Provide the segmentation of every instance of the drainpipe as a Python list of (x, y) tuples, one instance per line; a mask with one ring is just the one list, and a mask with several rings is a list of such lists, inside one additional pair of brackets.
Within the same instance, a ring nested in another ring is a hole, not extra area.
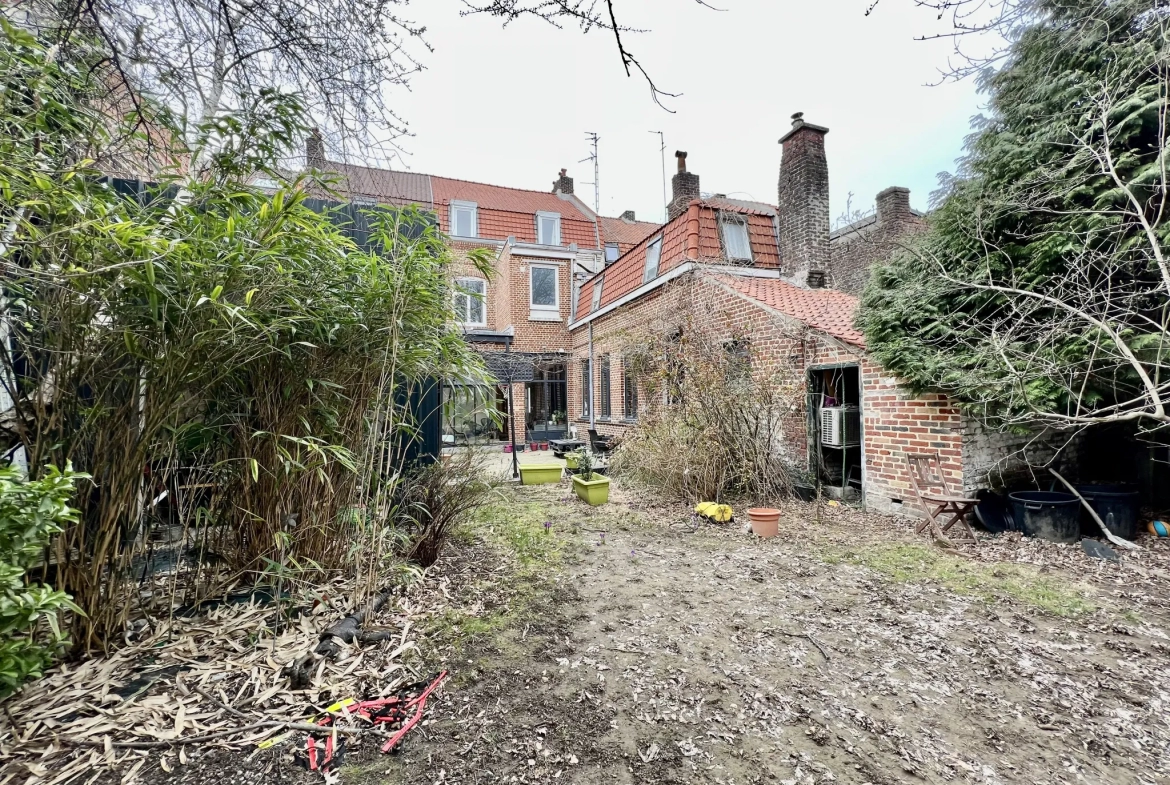
[[(596, 420), (595, 403), (591, 396), (594, 388), (593, 379), (595, 371), (594, 358), (593, 331), (593, 323), (592, 319), (588, 324), (589, 377), (589, 387), (588, 391), (589, 399), (590, 430), (596, 430)], [(583, 397), (585, 392), (583, 389)]]

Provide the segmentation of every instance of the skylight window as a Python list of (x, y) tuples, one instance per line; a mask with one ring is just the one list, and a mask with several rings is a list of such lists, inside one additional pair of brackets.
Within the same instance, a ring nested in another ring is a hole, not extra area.
[(726, 258), (730, 261), (745, 262), (752, 262), (752, 257), (746, 220), (739, 216), (724, 215), (721, 220), (721, 227)]
[(658, 236), (647, 245), (644, 276), (643, 282), (647, 283), (657, 278), (661, 251), (662, 237)]
[(619, 245), (615, 243), (610, 243), (605, 245), (605, 263), (609, 264), (617, 260), (620, 255)]
[(592, 294), (591, 311), (596, 311), (600, 304), (604, 281), (604, 276), (597, 279), (594, 285)]

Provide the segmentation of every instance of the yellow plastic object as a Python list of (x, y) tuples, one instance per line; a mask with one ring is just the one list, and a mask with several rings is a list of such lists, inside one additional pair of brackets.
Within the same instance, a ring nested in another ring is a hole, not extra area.
[(728, 505), (711, 502), (702, 502), (696, 505), (694, 512), (716, 523), (726, 523), (732, 520), (734, 513), (732, 508)]
[[(278, 745), (292, 735), (292, 732), (286, 732), (264, 740), (256, 744), (257, 749), (265, 749)], [(325, 714), (330, 714), (340, 712), (343, 707), (351, 705), (357, 702), (356, 698), (350, 697), (337, 702), (329, 706), (325, 710)], [(310, 723), (314, 723), (323, 715), (314, 715), (306, 718), (305, 722)]]

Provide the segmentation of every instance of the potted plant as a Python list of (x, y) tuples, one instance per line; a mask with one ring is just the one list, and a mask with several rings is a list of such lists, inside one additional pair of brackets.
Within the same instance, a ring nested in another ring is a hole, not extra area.
[(808, 502), (816, 499), (817, 493), (815, 477), (805, 468), (796, 465), (792, 465), (787, 468), (787, 473), (791, 483), (793, 495), (799, 500)]
[(577, 450), (565, 454), (566, 468), (571, 472), (575, 472), (579, 467), (579, 461), (583, 454), (582, 450)]
[(610, 479), (595, 472), (593, 462), (593, 456), (588, 453), (583, 453), (578, 460), (578, 471), (572, 478), (574, 491), (581, 499), (592, 506), (604, 505), (608, 500)]

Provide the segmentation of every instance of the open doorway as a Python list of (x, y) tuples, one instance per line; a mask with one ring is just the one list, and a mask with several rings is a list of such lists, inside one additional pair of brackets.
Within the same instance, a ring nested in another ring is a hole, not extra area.
[(809, 454), (810, 469), (829, 495), (844, 499), (860, 498), (862, 490), (862, 436), (860, 372), (857, 364), (814, 368), (808, 370)]

